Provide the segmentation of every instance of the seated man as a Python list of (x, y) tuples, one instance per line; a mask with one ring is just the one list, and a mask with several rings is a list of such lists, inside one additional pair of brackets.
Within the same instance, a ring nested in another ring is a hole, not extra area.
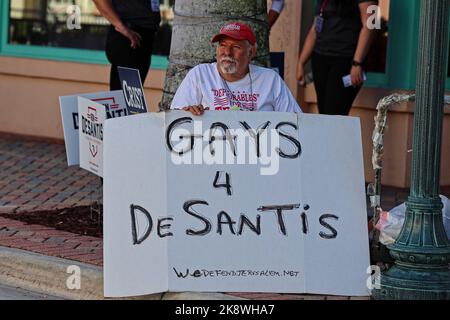
[(216, 63), (200, 64), (189, 71), (179, 87), (171, 104), (171, 109), (181, 109), (189, 111), (195, 115), (202, 115), (205, 109), (212, 110), (270, 111), (291, 112), (302, 112), (295, 99), (280, 76), (273, 70), (250, 64), (251, 60), (256, 54), (256, 39), (250, 27), (240, 22), (227, 23), (221, 28), (219, 33), (212, 38), (212, 42), (219, 42), (216, 51)]

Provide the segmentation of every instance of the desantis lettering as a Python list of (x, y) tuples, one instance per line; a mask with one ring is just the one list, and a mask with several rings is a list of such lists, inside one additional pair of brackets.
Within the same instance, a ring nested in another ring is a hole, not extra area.
[(143, 94), (141, 89), (136, 87), (129, 86), (125, 80), (122, 83), (124, 95), (128, 106), (145, 111)]
[(101, 123), (97, 123), (93, 122), (86, 118), (82, 115), (82, 133), (103, 141), (103, 124)]
[[(144, 208), (140, 206), (131, 204), (130, 208), (131, 220), (132, 235), (132, 239), (133, 245), (141, 244), (145, 240), (149, 237), (152, 231), (153, 227), (153, 220), (149, 212)], [(161, 238), (168, 236), (173, 236), (172, 232), (167, 232), (163, 233), (161, 230), (170, 229), (171, 225), (170, 223), (162, 224), (163, 221), (173, 221), (173, 218), (169, 217), (165, 217), (167, 218), (162, 218), (158, 219), (157, 227), (158, 231), (158, 236)], [(138, 228), (137, 215), (139, 212), (144, 215), (148, 223), (144, 233), (141, 237), (138, 234)]]
[[(288, 227), (285, 220), (285, 214), (296, 214), (301, 218), (295, 220), (300, 222), (302, 226), (289, 229), (294, 230), (299, 231), (306, 235), (309, 233), (308, 217), (306, 213), (310, 208), (309, 205), (283, 205), (261, 206), (256, 210), (260, 212), (273, 212), (275, 219), (264, 213), (265, 223), (275, 223), (278, 227), (279, 233), (284, 236), (288, 236)], [(242, 212), (237, 219), (233, 219), (232, 215), (222, 210), (217, 215), (215, 219), (216, 225), (215, 232), (219, 235), (226, 233), (239, 236), (246, 230), (260, 236), (262, 231), (261, 226), (262, 215), (256, 214), (254, 221)], [(150, 236), (154, 225), (153, 219), (149, 211), (140, 206), (132, 204), (130, 207), (133, 246), (140, 244)], [(198, 206), (209, 206), (209, 203), (203, 200), (188, 200), (183, 205), (183, 209), (185, 213), (197, 220), (196, 228), (187, 228), (184, 232), (189, 236), (206, 236), (213, 230), (214, 222), (198, 212)], [(336, 228), (331, 225), (331, 220), (338, 221), (339, 217), (332, 214), (324, 214), (318, 217), (318, 223), (329, 232), (320, 231), (318, 236), (326, 240), (331, 240), (338, 237), (338, 232)], [(157, 224), (157, 235), (160, 238), (174, 235), (170, 232), (171, 224), (162, 222), (171, 222), (174, 220), (171, 216), (164, 218), (159, 218)], [(137, 213), (141, 213), (141, 217), (146, 220), (147, 228), (138, 228), (137, 217)], [(141, 230), (142, 235), (138, 235), (137, 230)], [(302, 212), (298, 212), (299, 207)], [(271, 230), (267, 228), (263, 230)]]
[(79, 123), (78, 117), (78, 113), (72, 113), (72, 117), (73, 125), (74, 130), (78, 130), (79, 128), (78, 122)]
[(127, 110), (125, 109), (119, 109), (113, 110), (107, 109), (106, 112), (107, 119), (108, 119), (125, 116), (127, 115)]
[[(126, 109), (121, 109), (111, 110), (106, 104), (106, 115), (107, 119), (125, 116), (128, 114)], [(78, 121), (79, 123), (78, 117), (78, 113), (74, 112), (72, 114), (72, 118), (73, 128), (74, 130), (78, 130), (79, 128)]]

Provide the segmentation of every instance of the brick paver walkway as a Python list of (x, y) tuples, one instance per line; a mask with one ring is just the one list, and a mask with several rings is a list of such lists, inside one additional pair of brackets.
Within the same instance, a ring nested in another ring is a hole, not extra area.
[[(15, 138), (0, 136), (0, 213), (12, 213), (19, 214), (26, 211), (35, 211), (67, 208), (77, 206), (85, 206), (99, 200), (101, 194), (100, 179), (94, 175), (75, 166), (68, 169), (66, 159), (64, 145), (22, 140)], [(103, 239), (94, 237), (83, 236), (38, 225), (29, 225), (19, 221), (0, 217), (0, 246), (16, 248), (101, 266), (103, 262)], [(248, 299), (287, 299), (292, 300), (313, 299), (354, 299), (350, 297), (346, 297), (259, 293), (232, 293), (236, 296), (244, 297)], [(389, 209), (405, 201), (410, 190), (382, 187), (382, 208)], [(450, 188), (444, 188), (441, 193), (450, 196)]]
[(103, 263), (103, 239), (87, 236), (83, 236), (40, 225), (29, 225), (19, 221), (0, 217), (0, 246), (22, 249), (51, 256), (55, 256), (63, 258), (101, 266)]
[[(18, 214), (22, 212), (61, 209), (77, 206), (85, 206), (98, 201), (101, 195), (100, 179), (94, 175), (75, 166), (67, 168), (65, 145), (23, 140), (11, 137), (0, 136), (0, 214)], [(83, 262), (101, 266), (103, 262), (103, 239), (86, 236), (83, 236), (38, 225), (29, 225), (19, 221), (0, 217), (0, 246), (11, 247)]]
[(67, 167), (64, 145), (35, 142), (0, 137), (0, 206), (3, 213), (37, 210), (48, 210), (88, 205), (100, 198), (100, 179), (77, 166)]

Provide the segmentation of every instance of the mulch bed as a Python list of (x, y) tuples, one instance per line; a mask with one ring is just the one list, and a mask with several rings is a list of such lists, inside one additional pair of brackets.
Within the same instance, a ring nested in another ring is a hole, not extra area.
[(3, 217), (16, 220), (30, 224), (37, 224), (81, 235), (85, 235), (102, 238), (103, 237), (102, 208), (97, 206), (81, 206), (77, 207), (69, 208), (58, 210), (25, 212), (6, 214), (0, 214)]

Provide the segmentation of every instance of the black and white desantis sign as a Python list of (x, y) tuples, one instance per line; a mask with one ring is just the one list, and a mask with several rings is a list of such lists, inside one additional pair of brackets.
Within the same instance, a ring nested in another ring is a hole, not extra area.
[(95, 102), (86, 98), (78, 97), (79, 131), (79, 143), (80, 167), (93, 173), (101, 177), (103, 176), (103, 130), (106, 119), (106, 109), (104, 105)]
[(168, 291), (245, 292), (273, 292), (368, 296), (366, 271), (369, 266), (369, 255), (360, 124), (357, 118), (285, 113), (257, 113), (209, 111), (199, 118), (180, 110), (162, 114), (149, 113), (127, 118), (108, 120), (105, 126), (104, 168), (104, 294), (111, 297), (137, 295)]
[(79, 127), (78, 102), (78, 96), (86, 98), (103, 105), (106, 107), (106, 115), (108, 119), (118, 117), (127, 116), (127, 111), (125, 101), (121, 90), (114, 90), (116, 91), (99, 92), (73, 95), (63, 96), (59, 97), (61, 115), (63, 127), (66, 153), (68, 166), (77, 165), (80, 163), (79, 148), (79, 135), (78, 131)]

